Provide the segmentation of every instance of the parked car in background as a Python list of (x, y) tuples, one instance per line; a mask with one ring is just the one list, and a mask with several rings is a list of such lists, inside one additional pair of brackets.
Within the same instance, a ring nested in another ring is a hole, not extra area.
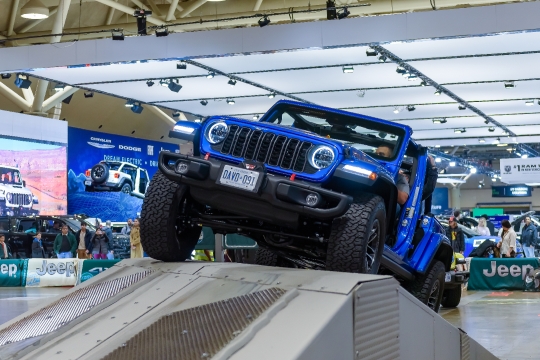
[(86, 171), (85, 189), (87, 192), (102, 191), (117, 191), (144, 199), (149, 183), (149, 176), (147, 171), (130, 163), (124, 162), (102, 161)]
[(26, 186), (26, 182), (22, 179), (22, 175), (17, 167), (13, 167), (1, 165), (0, 168), (0, 215), (30, 215), (33, 213), (32, 208), (34, 204), (38, 204), (38, 199)]

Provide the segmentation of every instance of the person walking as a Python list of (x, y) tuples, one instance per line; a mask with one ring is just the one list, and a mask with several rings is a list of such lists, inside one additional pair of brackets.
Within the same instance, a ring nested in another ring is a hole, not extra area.
[(482, 217), (478, 219), (478, 222), (477, 231), (479, 235), (486, 236), (490, 236), (491, 234), (490, 230), (487, 226), (486, 219)]
[(497, 233), (496, 233), (494, 224), (490, 221), (488, 216), (489, 215), (485, 214), (480, 217), (486, 219), (486, 226), (488, 227), (491, 236), (496, 236)]
[(0, 234), (0, 259), (7, 259), (11, 258), (11, 253), (9, 247), (5, 241), (5, 236), (4, 234)]
[(61, 233), (56, 236), (53, 247), (56, 254), (59, 259), (64, 258), (74, 258), (76, 253), (77, 246), (77, 242), (74, 235), (68, 232), (68, 227), (64, 224), (61, 228)]
[(127, 221), (127, 225), (126, 225), (122, 228), (121, 233), (123, 235), (130, 235), (133, 224), (132, 219), (128, 219)]
[(498, 236), (502, 238), (497, 245), (500, 250), (501, 258), (508, 258), (515, 257), (516, 241), (517, 235), (512, 228), (511, 223), (507, 220), (503, 220), (501, 224), (502, 228), (499, 231)]
[(41, 232), (37, 232), (33, 240), (32, 247), (32, 258), (45, 258), (44, 248), (43, 247), (41, 239), (42, 235)]
[(534, 250), (538, 240), (538, 234), (536, 226), (531, 222), (530, 216), (525, 216), (525, 224), (521, 232), (521, 244), (525, 253), (525, 257), (530, 258), (534, 258), (535, 256)]
[(87, 230), (87, 224), (83, 221), (80, 222), (81, 228), (77, 232), (75, 236), (78, 242), (77, 253), (77, 257), (80, 259), (88, 259), (90, 251), (87, 249), (90, 247), (90, 243), (92, 238), (91, 232)]
[(90, 242), (90, 246), (89, 252), (91, 252), (94, 259), (107, 259), (108, 245), (110, 240), (107, 235), (102, 229), (98, 228), (95, 233)]
[(465, 250), (465, 246), (464, 235), (461, 229), (459, 228), (457, 220), (455, 217), (450, 217), (449, 222), (449, 226), (446, 232), (447, 237), (450, 239), (454, 252), (462, 254)]
[(142, 245), (140, 241), (140, 226), (139, 219), (135, 219), (133, 223), (133, 225), (131, 229), (130, 239), (131, 247), (131, 258), (142, 258), (143, 256), (143, 252)]

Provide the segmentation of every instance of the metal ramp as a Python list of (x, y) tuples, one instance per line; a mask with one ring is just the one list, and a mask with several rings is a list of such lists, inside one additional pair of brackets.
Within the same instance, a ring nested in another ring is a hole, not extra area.
[(164, 263), (148, 259), (128, 259), (74, 288), (60, 298), (51, 300), (37, 311), (24, 314), (0, 327), (0, 359), (131, 359), (230, 359), (234, 360), (339, 359), (417, 359), (422, 360), (497, 359), (477, 343), (428, 309), (400, 287), (393, 277), (277, 268), (231, 263), (188, 262), (184, 263)]

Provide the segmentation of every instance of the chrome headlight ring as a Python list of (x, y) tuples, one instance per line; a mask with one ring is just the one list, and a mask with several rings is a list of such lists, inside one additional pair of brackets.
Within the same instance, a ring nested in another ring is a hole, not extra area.
[(308, 157), (308, 161), (311, 166), (319, 170), (329, 167), (333, 162), (335, 158), (335, 154), (333, 149), (327, 146), (321, 145), (316, 146), (309, 151)]
[(226, 138), (229, 128), (225, 122), (220, 121), (210, 124), (205, 131), (205, 137), (208, 142), (213, 145), (223, 142)]

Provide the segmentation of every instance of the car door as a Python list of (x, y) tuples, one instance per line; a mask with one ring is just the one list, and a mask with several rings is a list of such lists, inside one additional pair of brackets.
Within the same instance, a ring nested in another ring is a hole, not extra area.
[(139, 170), (138, 182), (139, 180), (138, 189), (140, 194), (144, 195), (146, 192), (148, 184), (149, 181), (147, 172), (143, 169), (139, 169), (138, 172)]

